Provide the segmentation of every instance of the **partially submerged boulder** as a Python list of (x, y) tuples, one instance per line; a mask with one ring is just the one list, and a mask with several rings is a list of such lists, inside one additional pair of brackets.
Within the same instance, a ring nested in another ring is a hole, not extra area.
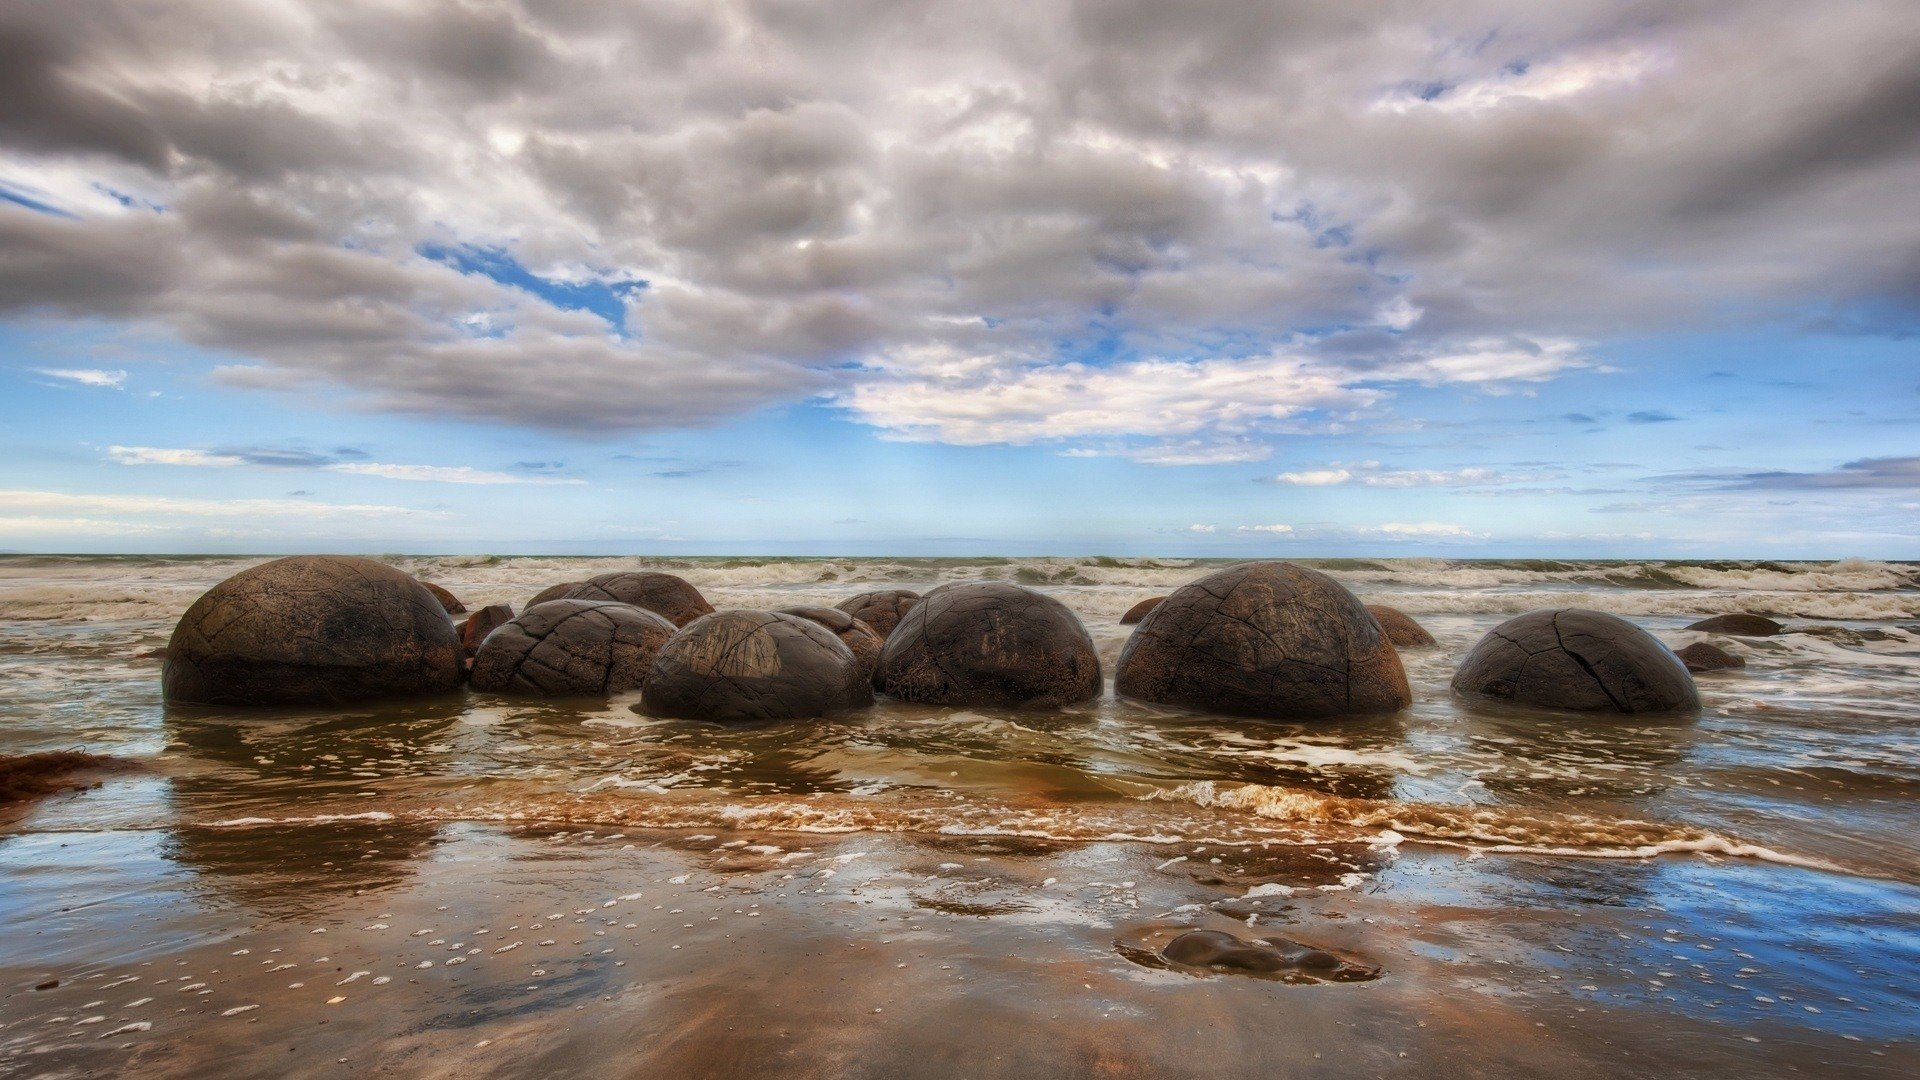
[(422, 584), (429, 590), (442, 605), (446, 612), (450, 615), (466, 613), (468, 609), (460, 599), (448, 590), (432, 582), (422, 580)]
[(1094, 643), (1076, 616), (1055, 598), (1004, 581), (944, 585), (933, 590), (908, 611), (888, 639), (880, 661), (879, 686), (889, 696), (922, 704), (1050, 707), (1096, 698), (1104, 684)]
[(1166, 597), (1154, 597), (1139, 602), (1128, 609), (1119, 620), (1122, 625), (1132, 625), (1141, 621), (1153, 610), (1166, 600)]
[(1266, 561), (1228, 567), (1179, 589), (1146, 617), (1122, 651), (1116, 682), (1117, 693), (1130, 698), (1249, 717), (1296, 720), (1398, 711), (1411, 703), (1411, 692), (1398, 654), (1376, 620), (1353, 594), (1328, 575), (1290, 563)]
[(1683, 662), (1650, 633), (1612, 614), (1582, 609), (1542, 609), (1508, 619), (1481, 638), (1456, 672), (1451, 684), (1454, 691), (1536, 707), (1580, 711), (1603, 711), (1630, 714), (1698, 709), (1699, 694)]
[(1745, 613), (1732, 613), (1713, 617), (1688, 625), (1685, 630), (1737, 636), (1760, 637), (1776, 636), (1784, 631), (1783, 625), (1767, 617)]
[(488, 634), (515, 618), (511, 605), (495, 604), (471, 613), (461, 625), (459, 631), (462, 650), (469, 664)]
[(460, 686), (462, 659), (457, 632), (440, 601), (422, 582), (392, 567), (369, 559), (338, 556), (293, 556), (250, 567), (214, 587), (189, 608), (172, 634), (163, 673), (163, 693), (168, 702), (231, 705), (324, 704), (390, 696), (447, 692)]
[(853, 653), (865, 679), (873, 680), (885, 640), (867, 624), (839, 609), (814, 606), (797, 606), (780, 609), (778, 613), (797, 616), (819, 624), (835, 634)]
[(659, 614), (619, 602), (564, 599), (538, 604), (487, 635), (474, 658), (470, 679), (476, 689), (504, 694), (547, 697), (603, 697), (640, 687), (658, 653), (675, 632), (675, 627)]
[(823, 625), (794, 615), (762, 611), (726, 610), (698, 618), (675, 635), (655, 658), (643, 691), (642, 710), (653, 716), (720, 721), (747, 721), (820, 717), (871, 705), (873, 692), (850, 648)]
[(1434, 637), (1416, 621), (1396, 608), (1383, 605), (1367, 605), (1366, 610), (1376, 618), (1385, 634), (1396, 648), (1412, 648), (1432, 646), (1436, 644)]
[(658, 613), (677, 626), (683, 626), (715, 609), (692, 584), (674, 575), (655, 572), (619, 572), (595, 576), (562, 594), (565, 599), (608, 600), (633, 605)]
[(580, 581), (569, 581), (550, 586), (535, 594), (527, 603), (524, 610), (529, 610), (538, 605), (554, 600), (568, 597), (575, 590), (587, 583)]
[(1730, 653), (1714, 645), (1704, 641), (1692, 643), (1676, 651), (1675, 655), (1679, 657), (1689, 672), (1697, 673), (1718, 670), (1742, 668), (1746, 666), (1745, 658)]
[(866, 592), (844, 600), (837, 605), (838, 609), (867, 624), (884, 640), (889, 637), (903, 616), (920, 601), (922, 595), (911, 590), (893, 589)]

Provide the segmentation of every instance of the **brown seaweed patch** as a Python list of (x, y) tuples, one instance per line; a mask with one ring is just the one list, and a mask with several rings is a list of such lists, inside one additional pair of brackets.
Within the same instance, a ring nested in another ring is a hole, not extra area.
[(75, 751), (57, 751), (15, 755), (0, 755), (0, 807), (65, 791), (88, 788), (98, 785), (98, 777), (83, 774), (129, 767), (128, 763), (118, 758)]
[(1143, 966), (1201, 976), (1233, 974), (1299, 985), (1369, 981), (1380, 977), (1382, 969), (1328, 950), (1273, 935), (1247, 937), (1221, 930), (1206, 930), (1178, 924), (1154, 923), (1124, 931), (1114, 944), (1123, 957)]

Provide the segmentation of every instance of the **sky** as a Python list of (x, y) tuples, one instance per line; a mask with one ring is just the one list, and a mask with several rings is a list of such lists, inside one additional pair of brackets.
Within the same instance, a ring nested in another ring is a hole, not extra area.
[(174, 0), (0, 5), (0, 551), (1565, 557), (1920, 558), (1920, 8), (1910, 0), (1560, 0), (1188, 0), (843, 0)]

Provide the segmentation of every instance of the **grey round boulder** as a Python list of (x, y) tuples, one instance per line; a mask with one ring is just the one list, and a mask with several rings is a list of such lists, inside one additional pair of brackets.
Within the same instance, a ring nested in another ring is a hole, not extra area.
[(921, 600), (921, 594), (910, 590), (895, 589), (866, 592), (847, 599), (836, 605), (838, 609), (867, 624), (884, 640), (889, 637), (902, 618)]
[(1527, 706), (1577, 711), (1631, 714), (1697, 709), (1700, 703), (1697, 688), (1681, 659), (1648, 632), (1615, 615), (1583, 609), (1542, 609), (1517, 616), (1497, 626), (1476, 644), (1453, 676), (1452, 689), (1466, 695), (1492, 698)]
[(1416, 621), (1396, 608), (1383, 605), (1367, 605), (1367, 611), (1374, 616), (1391, 643), (1398, 648), (1416, 648), (1436, 645), (1436, 639)]
[(684, 626), (702, 616), (713, 612), (714, 608), (691, 583), (675, 575), (653, 572), (618, 572), (595, 576), (561, 594), (562, 598), (573, 599), (606, 600), (633, 605), (658, 613), (677, 626)]
[(1084, 626), (1064, 604), (1041, 593), (1007, 582), (954, 583), (934, 589), (906, 612), (883, 649), (878, 684), (883, 693), (908, 702), (947, 705), (1051, 707), (1092, 699), (1100, 694), (1103, 683), (1098, 654)]
[(163, 674), (163, 694), (170, 703), (237, 705), (327, 704), (383, 697), (448, 692), (460, 686), (463, 666), (458, 634), (443, 605), (421, 581), (372, 559), (336, 556), (296, 556), (269, 561), (228, 578), (199, 598), (183, 616), (170, 639)]
[(1153, 610), (1165, 601), (1166, 597), (1154, 597), (1139, 602), (1128, 609), (1119, 620), (1122, 625), (1131, 625), (1139, 623)]
[(818, 717), (870, 706), (873, 692), (851, 650), (825, 626), (798, 616), (764, 611), (727, 610), (700, 617), (679, 631), (656, 656), (643, 691), (642, 709), (653, 716), (718, 721), (752, 721)]
[(776, 613), (796, 616), (817, 623), (835, 634), (852, 652), (865, 678), (871, 680), (876, 673), (884, 639), (867, 624), (837, 608), (810, 606), (797, 606), (781, 609)]
[(659, 614), (630, 605), (608, 601), (561, 599), (536, 605), (488, 633), (475, 654), (470, 677), (475, 689), (510, 695), (544, 697), (603, 697), (640, 687), (659, 651), (675, 633), (675, 627)]
[(1235, 715), (1278, 720), (1301, 720), (1398, 711), (1411, 703), (1411, 692), (1398, 654), (1376, 620), (1354, 595), (1326, 574), (1285, 562), (1255, 562), (1229, 567), (1179, 589), (1145, 618), (1128, 642), (1120, 658), (1115, 688), (1121, 695), (1140, 700)]
[(1706, 632), (1735, 636), (1762, 637), (1775, 636), (1783, 632), (1784, 628), (1780, 623), (1766, 617), (1747, 613), (1735, 613), (1717, 616), (1696, 622), (1683, 629), (1690, 631)]

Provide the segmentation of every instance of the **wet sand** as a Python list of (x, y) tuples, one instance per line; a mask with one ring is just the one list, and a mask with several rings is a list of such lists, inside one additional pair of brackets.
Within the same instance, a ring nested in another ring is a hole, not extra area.
[[(51, 832), (7, 848), (6, 939), (0, 954), (0, 1067), (12, 1075), (573, 1076), (932, 1076), (1611, 1075), (1654, 1068), (1667, 1075), (1911, 1075), (1920, 1066), (1911, 985), (1915, 908), (1835, 912), (1820, 941), (1781, 942), (1762, 899), (1788, 904), (1806, 870), (1763, 865), (1394, 852), (1357, 844), (1228, 848), (914, 835), (567, 831), (544, 826), (448, 823), (424, 832), (377, 821), (221, 826), (184, 839), (131, 829), (76, 852)], [(1373, 981), (1301, 983), (1140, 963), (1139, 950), (1190, 928), (1285, 938), (1381, 969)]]

